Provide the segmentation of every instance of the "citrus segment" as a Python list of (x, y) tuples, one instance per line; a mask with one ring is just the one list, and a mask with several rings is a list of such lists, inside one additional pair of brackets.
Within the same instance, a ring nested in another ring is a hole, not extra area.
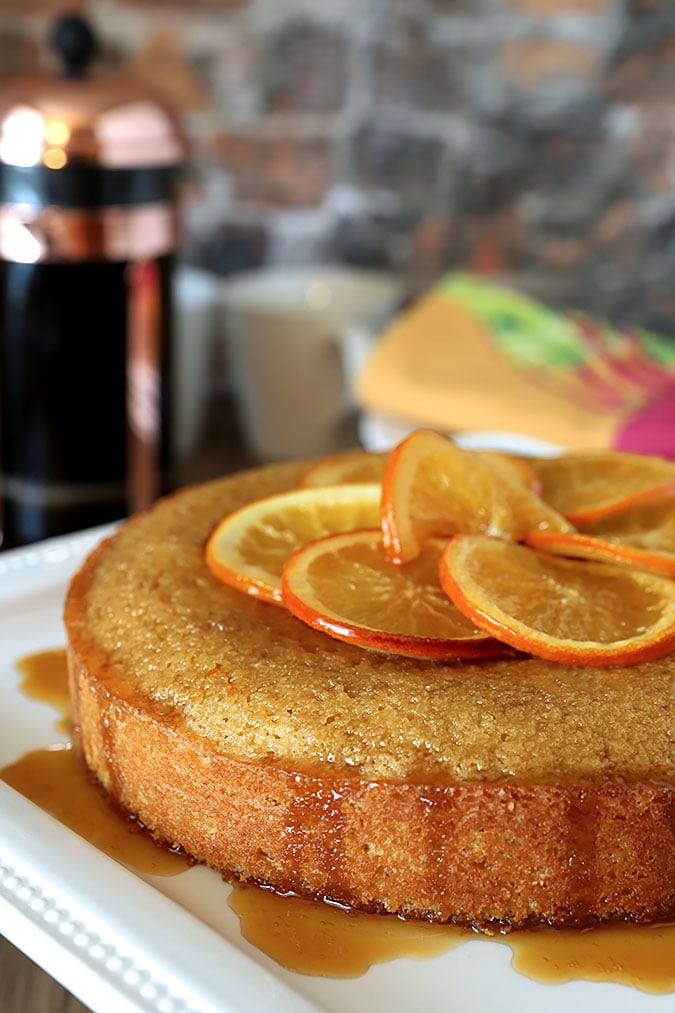
[(517, 539), (531, 530), (573, 530), (571, 524), (545, 503), (524, 483), (510, 462), (499, 455), (481, 455), (460, 449), (451, 439), (429, 430), (417, 430), (396, 446), (390, 454), (382, 481), (382, 527), (385, 552), (391, 561), (401, 563), (414, 559), (428, 538), (450, 536), (460, 532), (477, 532)]
[(602, 538), (584, 533), (532, 532), (523, 540), (533, 548), (572, 558), (603, 560), (609, 563), (621, 563), (675, 577), (675, 552), (666, 553), (656, 549), (645, 549), (625, 542), (617, 538)]
[(448, 543), (441, 556), (439, 567), (440, 583), (452, 601), (477, 626), (515, 648), (549, 660), (572, 664), (595, 665), (630, 664), (662, 657), (675, 647), (675, 583), (662, 576), (600, 562), (581, 562), (544, 553), (531, 548), (480, 535), (459, 535)]
[(549, 504), (576, 525), (595, 520), (645, 501), (675, 494), (675, 462), (658, 458), (618, 452), (567, 453), (560, 457), (533, 460), (533, 467), (541, 482), (541, 496)]
[(379, 525), (380, 487), (376, 482), (294, 490), (254, 501), (224, 518), (213, 531), (207, 543), (205, 557), (208, 567), (217, 578), (230, 585), (267, 601), (281, 603), (281, 572), (286, 558), (298, 547), (309, 541), (334, 532)]
[(388, 453), (371, 453), (364, 450), (355, 450), (328, 456), (315, 465), (306, 473), (301, 482), (302, 487), (333, 484), (364, 482), (381, 482), (386, 464)]
[(291, 612), (310, 626), (334, 637), (363, 647), (418, 657), (453, 659), (482, 657), (505, 652), (504, 646), (478, 629), (455, 608), (442, 591), (438, 576), (438, 563), (444, 542), (431, 543), (415, 561), (401, 567), (389, 562), (384, 555), (380, 530), (347, 531), (308, 544), (296, 551), (284, 565), (282, 577), (283, 600)]

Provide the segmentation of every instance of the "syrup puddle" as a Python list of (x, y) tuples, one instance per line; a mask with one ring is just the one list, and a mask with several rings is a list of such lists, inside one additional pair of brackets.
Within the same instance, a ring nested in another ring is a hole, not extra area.
[[(340, 978), (359, 977), (372, 965), (402, 957), (429, 959), (469, 940), (481, 940), (477, 934), (451, 927), (403, 921), (393, 916), (370, 915), (246, 885), (235, 885), (227, 901), (240, 920), (242, 936), (277, 962), (298, 973)], [(616, 982), (658, 995), (675, 991), (675, 925), (645, 926), (615, 925), (586, 930), (532, 930), (489, 938), (512, 948), (514, 969), (534, 980), (552, 985), (574, 980)], [(186, 856), (156, 844), (142, 826), (111, 805), (90, 780), (71, 743), (33, 751), (0, 770), (0, 778), (110, 856), (143, 872), (173, 876), (192, 864)], [(70, 728), (65, 651), (53, 649), (20, 660), (21, 690), (33, 699), (52, 705), (61, 714), (57, 728), (68, 733)]]
[(585, 930), (540, 930), (516, 933), (506, 941), (513, 951), (512, 967), (526, 976), (545, 983), (561, 983), (577, 980), (612, 982), (631, 986), (647, 992), (664, 994), (675, 991), (675, 924), (641, 926), (616, 924)]
[(358, 912), (294, 896), (281, 895), (255, 886), (236, 885), (227, 901), (240, 919), (242, 935), (284, 967), (305, 974), (344, 978), (362, 976), (372, 964), (386, 962), (399, 957), (427, 959), (447, 951), (470, 938), (477, 938), (473, 933), (445, 926), (403, 921), (395, 917)]
[[(137, 820), (116, 809), (91, 780), (71, 741), (28, 752), (17, 761), (0, 770), (0, 778), (64, 824), (111, 857), (144, 872), (159, 875), (175, 875), (194, 864), (187, 856), (156, 843)], [(22, 677), (20, 687), (29, 698), (52, 705), (60, 714), (55, 729), (70, 735), (71, 729), (66, 660), (63, 649), (39, 652), (21, 660), (17, 665)]]
[(59, 712), (60, 717), (55, 726), (57, 731), (71, 736), (72, 730), (70, 719), (70, 702), (68, 688), (68, 677), (65, 653), (63, 649), (53, 649), (36, 653), (19, 660), (16, 665), (21, 675), (20, 690), (31, 699), (48, 704)]
[(470, 940), (495, 942), (511, 947), (513, 968), (531, 979), (548, 985), (580, 980), (619, 983), (659, 995), (675, 991), (675, 925), (647, 926), (615, 925), (583, 930), (536, 929), (486, 937), (456, 927), (403, 921), (393, 916), (369, 915), (241, 884), (233, 890), (228, 902), (239, 917), (243, 936), (283, 966), (304, 974), (346, 978), (360, 976), (373, 964), (404, 957), (427, 960)]

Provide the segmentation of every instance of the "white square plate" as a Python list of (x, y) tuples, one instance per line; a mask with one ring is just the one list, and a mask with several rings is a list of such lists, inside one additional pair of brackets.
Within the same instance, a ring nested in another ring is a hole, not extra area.
[[(385, 1009), (390, 1013), (448, 1010), (458, 1013), (516, 1010), (535, 1013), (593, 1009), (594, 1013), (664, 1013), (675, 1008), (675, 996), (652, 996), (620, 985), (577, 982), (552, 987), (536, 983), (511, 970), (509, 946), (488, 940), (471, 940), (441, 956), (423, 961), (400, 959), (373, 967), (361, 978), (342, 980), (306, 976), (285, 970), (240, 937), (238, 920), (226, 903), (229, 888), (215, 872), (197, 867), (173, 877), (142, 875), (109, 858), (0, 781), (0, 932), (97, 1013), (122, 1013), (141, 1010), (153, 1013), (227, 1013), (231, 1011), (353, 1011)], [(68, 578), (104, 532), (100, 529), (0, 554), (0, 767), (29, 751), (58, 741), (54, 710), (21, 694), (16, 661), (29, 653), (66, 644), (60, 615)]]

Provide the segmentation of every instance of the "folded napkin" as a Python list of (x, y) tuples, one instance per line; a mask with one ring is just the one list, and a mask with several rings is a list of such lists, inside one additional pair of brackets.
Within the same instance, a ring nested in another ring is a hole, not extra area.
[(580, 449), (621, 449), (675, 458), (675, 340), (638, 329), (619, 329), (579, 312), (559, 312), (511, 288), (462, 273), (449, 275), (391, 323), (376, 342), (360, 374), (355, 379), (354, 400), (363, 411), (450, 432), (473, 430), (502, 430)]

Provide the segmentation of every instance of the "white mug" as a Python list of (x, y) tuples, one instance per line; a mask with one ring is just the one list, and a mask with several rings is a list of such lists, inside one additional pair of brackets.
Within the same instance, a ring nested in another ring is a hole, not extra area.
[(345, 376), (345, 363), (349, 364), (348, 344), (355, 328), (375, 332), (396, 306), (401, 288), (395, 279), (387, 274), (343, 267), (311, 267), (265, 268), (237, 275), (223, 285), (223, 301), (225, 309), (228, 364), (233, 397), (237, 406), (247, 449), (261, 461), (314, 456), (332, 452), (349, 407), (349, 378)]

